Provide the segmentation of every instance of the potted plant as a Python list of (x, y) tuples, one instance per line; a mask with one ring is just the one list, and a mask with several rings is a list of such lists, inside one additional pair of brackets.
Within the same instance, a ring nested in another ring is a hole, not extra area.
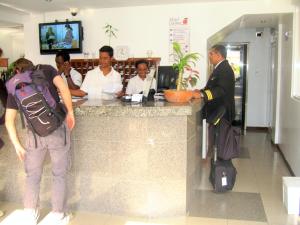
[(12, 63), (10, 63), (7, 69), (7, 70), (2, 71), (0, 78), (1, 79), (5, 82), (11, 78), (12, 75), (13, 77), (14, 73), (14, 62)]
[(111, 43), (111, 38), (113, 37), (117, 38), (116, 33), (118, 30), (119, 29), (114, 28), (112, 25), (107, 23), (103, 28), (105, 32), (105, 33), (108, 37), (109, 41), (109, 47)]
[(165, 90), (164, 92), (166, 100), (170, 102), (188, 102), (194, 96), (194, 92), (190, 90), (187, 90), (189, 86), (193, 88), (196, 84), (199, 77), (199, 73), (196, 71), (192, 69), (192, 65), (195, 66), (199, 58), (199, 53), (190, 53), (184, 54), (182, 51), (180, 44), (176, 42), (173, 42), (173, 47), (174, 53), (173, 53), (175, 64), (174, 62), (173, 67), (178, 73), (178, 77), (176, 82), (177, 88), (175, 89), (169, 90)]

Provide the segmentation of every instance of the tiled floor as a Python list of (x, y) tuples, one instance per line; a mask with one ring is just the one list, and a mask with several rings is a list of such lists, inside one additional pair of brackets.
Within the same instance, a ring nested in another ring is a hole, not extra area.
[(235, 219), (244, 220), (266, 222), (267, 220), (264, 209), (260, 194), (256, 193), (236, 192), (230, 192), (222, 194), (217, 194), (211, 191), (207, 190), (201, 190), (196, 192), (196, 194), (194, 197), (195, 200), (192, 205), (190, 209), (190, 216), (199, 217), (203, 217)]
[[(167, 218), (151, 219), (153, 218), (136, 218), (115, 216), (84, 212), (75, 212), (70, 225), (172, 225), (296, 225), (300, 224), (300, 217), (287, 214), (282, 202), (282, 176), (291, 176), (280, 155), (271, 144), (267, 134), (263, 133), (248, 132), (242, 141), (243, 148), (241, 158), (233, 160), (238, 172), (236, 184), (232, 192), (221, 194), (216, 194), (211, 191), (211, 186), (208, 180), (209, 167), (209, 163), (204, 162), (202, 168), (199, 172), (200, 179), (199, 183), (195, 185), (195, 197), (189, 208), (189, 216), (185, 217)], [(5, 202), (0, 204), (0, 208), (6, 213), (2, 220), (8, 215), (16, 209), (22, 207), (19, 205)], [(42, 216), (46, 214), (46, 211), (42, 211)]]
[(241, 149), (240, 155), (239, 158), (245, 158), (249, 159), (250, 157), (249, 149), (246, 147), (242, 146)]

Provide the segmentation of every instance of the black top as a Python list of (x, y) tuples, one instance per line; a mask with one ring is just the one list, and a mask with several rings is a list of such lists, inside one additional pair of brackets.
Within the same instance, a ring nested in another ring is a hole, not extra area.
[[(53, 80), (57, 75), (59, 75), (56, 69), (53, 67), (49, 65), (39, 65), (39, 69), (43, 70), (44, 73), (48, 81), (49, 85), (49, 90), (51, 94), (57, 103), (60, 101), (56, 86), (54, 85)], [(12, 109), (18, 109), (18, 106), (13, 95), (9, 94), (8, 94), (6, 107)]]
[(235, 119), (235, 103), (234, 98), (235, 82), (234, 73), (232, 69), (227, 60), (223, 60), (214, 70), (210, 76), (204, 89), (200, 90), (203, 93), (205, 104), (203, 109), (204, 117), (205, 118), (214, 113), (222, 106), (226, 107), (226, 112), (224, 118), (231, 122)]

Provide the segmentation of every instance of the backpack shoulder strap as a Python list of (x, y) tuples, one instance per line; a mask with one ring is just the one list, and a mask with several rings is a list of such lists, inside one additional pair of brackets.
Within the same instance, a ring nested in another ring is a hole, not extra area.
[(6, 82), (6, 88), (8, 92), (14, 96), (15, 95), (15, 91), (17, 86), (18, 85), (22, 83), (32, 83), (32, 80), (31, 75), (32, 71), (26, 71), (26, 72), (14, 75), (13, 77)]

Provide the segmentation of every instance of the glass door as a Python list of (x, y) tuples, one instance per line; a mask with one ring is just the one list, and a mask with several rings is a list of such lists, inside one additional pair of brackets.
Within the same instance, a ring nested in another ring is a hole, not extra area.
[(245, 115), (246, 101), (245, 103), (246, 95), (246, 79), (247, 57), (247, 45), (245, 44), (234, 44), (226, 43), (225, 45), (227, 49), (227, 59), (232, 68), (234, 72), (235, 78), (235, 120), (233, 121), (233, 125), (241, 127), (242, 131), (244, 131), (245, 127)]

